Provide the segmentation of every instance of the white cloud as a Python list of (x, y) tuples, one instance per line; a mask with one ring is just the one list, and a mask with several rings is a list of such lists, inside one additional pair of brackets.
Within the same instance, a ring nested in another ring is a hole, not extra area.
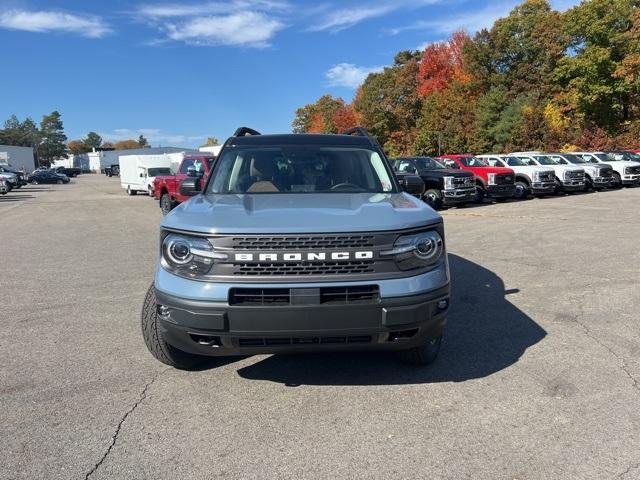
[(100, 17), (88, 15), (81, 15), (69, 13), (52, 11), (32, 11), (13, 9), (0, 13), (0, 28), (44, 33), (51, 32), (66, 32), (78, 34), (85, 37), (92, 38), (100, 38), (112, 32), (108, 24)]
[(100, 132), (99, 134), (105, 141), (114, 142), (131, 139), (137, 140), (141, 134), (148, 140), (151, 145), (176, 146), (191, 144), (205, 140), (207, 135), (190, 135), (167, 133), (159, 129), (149, 128), (133, 129), (123, 128), (115, 129), (111, 132)]
[[(276, 16), (292, 7), (285, 0), (234, 0), (226, 1), (189, 4), (144, 4), (137, 12), (138, 16), (160, 29), (166, 36), (165, 40), (178, 41), (193, 45), (220, 46), (239, 46), (257, 48), (264, 48), (270, 46), (270, 40), (286, 25)], [(164, 40), (154, 40), (152, 44), (161, 44)]]
[(277, 31), (283, 28), (284, 24), (277, 20), (261, 13), (245, 11), (225, 16), (212, 16), (200, 18), (195, 18), (175, 24), (168, 24), (164, 27), (168, 37), (172, 40), (185, 42), (196, 45), (230, 45), (263, 48), (269, 46), (269, 41)]
[(340, 63), (330, 68), (325, 75), (329, 82), (329, 86), (339, 87), (356, 88), (362, 84), (369, 74), (382, 71), (384, 67), (361, 67), (348, 63)]
[(384, 15), (398, 8), (393, 5), (380, 6), (348, 8), (338, 10), (333, 12), (328, 15), (319, 23), (309, 28), (310, 31), (324, 31), (328, 30), (335, 33), (353, 26), (363, 21)]

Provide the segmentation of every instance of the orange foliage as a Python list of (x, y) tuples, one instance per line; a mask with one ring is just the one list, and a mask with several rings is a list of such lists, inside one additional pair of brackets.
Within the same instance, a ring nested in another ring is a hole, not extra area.
[(315, 113), (312, 118), (310, 125), (308, 129), (308, 133), (326, 133), (325, 122), (323, 115), (320, 113)]
[(338, 133), (341, 133), (351, 128), (355, 127), (359, 125), (358, 117), (356, 112), (352, 105), (346, 105), (339, 109), (334, 115), (332, 119), (333, 124)]
[(465, 67), (463, 53), (463, 49), (466, 42), (470, 41), (469, 35), (462, 31), (458, 31), (453, 34), (450, 40), (429, 45), (425, 50), (419, 69), (417, 77), (418, 83), (418, 93), (422, 96), (427, 96), (435, 92), (439, 92), (445, 90), (452, 81), (456, 80), (462, 83), (468, 83), (471, 79), (470, 75), (466, 72)]

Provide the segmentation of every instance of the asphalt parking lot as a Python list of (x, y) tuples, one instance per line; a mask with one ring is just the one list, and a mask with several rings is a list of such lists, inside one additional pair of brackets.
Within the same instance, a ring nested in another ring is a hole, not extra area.
[(117, 178), (83, 174), (69, 185), (29, 186), (0, 198), (0, 277), (2, 312), (0, 326), (0, 477), (13, 479), (212, 478), (355, 478), (640, 479), (640, 269), (640, 188), (444, 211), (453, 280), (453, 305), (440, 359), (430, 368), (409, 367), (387, 354), (272, 356), (214, 360), (195, 372), (169, 370), (149, 355), (140, 334), (139, 311), (153, 274), (160, 212), (156, 202), (144, 196), (126, 197)]

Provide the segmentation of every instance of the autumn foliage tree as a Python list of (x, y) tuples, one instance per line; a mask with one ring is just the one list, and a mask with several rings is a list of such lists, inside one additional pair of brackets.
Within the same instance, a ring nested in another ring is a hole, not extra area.
[(418, 84), (417, 89), (419, 94), (424, 97), (434, 93), (443, 91), (454, 81), (464, 83), (470, 82), (471, 76), (465, 68), (465, 61), (463, 53), (464, 47), (470, 40), (469, 35), (462, 31), (458, 31), (453, 34), (450, 40), (431, 44), (425, 49), (420, 64), (417, 78)]

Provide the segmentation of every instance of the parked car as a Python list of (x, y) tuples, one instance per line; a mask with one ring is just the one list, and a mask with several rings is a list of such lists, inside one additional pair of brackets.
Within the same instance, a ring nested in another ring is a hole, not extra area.
[(519, 158), (526, 159), (530, 165), (549, 167), (553, 169), (555, 173), (555, 181), (556, 185), (555, 194), (567, 193), (571, 193), (584, 190), (585, 186), (585, 169), (569, 165), (562, 165), (559, 162), (540, 152), (515, 152), (510, 155), (515, 156)]
[(66, 175), (60, 174), (50, 170), (43, 171), (37, 171), (32, 174), (28, 177), (28, 182), (35, 184), (65, 184), (70, 182), (70, 179)]
[(53, 169), (56, 173), (63, 174), (69, 177), (73, 178), (82, 173), (82, 170), (78, 168), (66, 167), (60, 166), (58, 167), (54, 167)]
[(569, 153), (547, 153), (546, 155), (562, 165), (577, 166), (583, 168), (585, 172), (585, 183), (584, 190), (599, 190), (610, 187), (613, 181), (613, 175), (614, 171), (611, 165), (602, 163), (596, 164), (590, 162), (584, 159), (580, 156)]
[(393, 160), (392, 164), (397, 175), (411, 174), (420, 176), (425, 185), (425, 191), (421, 198), (434, 209), (438, 209), (444, 206), (462, 206), (474, 200), (476, 194), (475, 179), (471, 172), (448, 168), (431, 157), (402, 157)]
[(0, 164), (0, 174), (4, 173), (7, 174), (12, 174), (16, 176), (16, 181), (12, 183), (11, 188), (20, 188), (27, 184), (26, 179), (24, 173), (14, 168), (7, 164)]
[(120, 168), (119, 164), (113, 164), (108, 167), (105, 167), (104, 172), (106, 176), (110, 177), (115, 176), (119, 176), (120, 174)]
[(8, 193), (9, 191), (7, 187), (6, 181), (2, 178), (0, 178), (0, 195), (4, 195)]
[(519, 199), (527, 199), (529, 195), (540, 196), (551, 194), (555, 192), (555, 171), (549, 167), (533, 166), (523, 159), (513, 156), (506, 155), (484, 154), (477, 157), (486, 159), (491, 166), (510, 168), (515, 172), (515, 187), (514, 198)]
[[(396, 351), (407, 361), (423, 365), (433, 362), (438, 354), (450, 304), (450, 277), (442, 217), (427, 205), (401, 189), (382, 149), (363, 129), (354, 129), (343, 135), (262, 135), (243, 127), (223, 146), (214, 170), (203, 185), (199, 177), (186, 177), (180, 186), (181, 194), (192, 199), (161, 220), (160, 245), (154, 283), (146, 294), (141, 321), (144, 340), (151, 354), (160, 361), (177, 368), (191, 368), (204, 356), (244, 355), (315, 351), (376, 350)], [(424, 188), (419, 178), (406, 184)]]
[(486, 160), (475, 157), (471, 155), (445, 155), (437, 159), (442, 161), (447, 168), (459, 169), (470, 172), (474, 175), (476, 184), (476, 194), (474, 200), (477, 203), (481, 203), (486, 196), (494, 199), (499, 202), (505, 201), (513, 196), (515, 192), (515, 173), (511, 168), (497, 167), (491, 167)]
[(615, 152), (577, 152), (576, 154), (592, 164), (607, 164), (614, 170), (613, 175), (612, 186), (618, 187), (627, 186), (635, 186), (640, 184), (640, 162), (632, 161), (632, 157), (626, 152), (617, 153)]
[(175, 175), (157, 176), (154, 181), (154, 185), (153, 189), (155, 198), (159, 201), (159, 205), (164, 215), (168, 213), (180, 203), (186, 201), (189, 197), (182, 195), (179, 188), (181, 182), (189, 176), (199, 179), (200, 183), (204, 184), (214, 164), (216, 157), (205, 155), (190, 155), (184, 157)]

